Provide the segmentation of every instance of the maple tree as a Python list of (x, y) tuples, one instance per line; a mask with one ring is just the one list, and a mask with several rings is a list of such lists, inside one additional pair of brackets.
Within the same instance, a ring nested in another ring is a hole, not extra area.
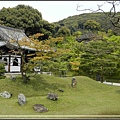
[[(37, 39), (39, 37), (39, 34), (37, 34), (32, 36), (31, 37), (31, 41), (32, 39), (33, 46), (30, 46), (36, 49), (37, 50), (36, 53), (36, 57), (32, 58), (31, 61), (32, 62), (33, 62), (35, 66), (39, 66), (38, 67), (41, 71), (41, 72), (45, 71), (43, 72), (50, 72), (50, 71), (55, 73), (56, 69), (57, 70), (59, 71), (60, 67), (61, 66), (63, 65), (59, 63), (62, 63), (60, 62), (60, 58), (59, 58), (62, 53), (63, 55), (63, 51), (62, 49), (58, 47), (63, 40), (63, 37), (53, 38), (54, 37), (49, 37), (49, 39), (48, 40), (40, 41)], [(35, 37), (36, 39), (34, 39)], [(66, 52), (65, 50), (64, 52)]]

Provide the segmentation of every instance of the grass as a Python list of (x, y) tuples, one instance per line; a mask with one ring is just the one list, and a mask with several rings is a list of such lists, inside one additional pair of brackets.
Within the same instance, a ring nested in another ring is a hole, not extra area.
[[(12, 81), (8, 78), (0, 80), (0, 92), (7, 91), (13, 94), (13, 96), (12, 97), (8, 99), (0, 97), (0, 101), (1, 105), (0, 110), (0, 115), (120, 115), (120, 101), (119, 103), (120, 97), (120, 87), (118, 86), (112, 86), (101, 83), (99, 83), (87, 77), (83, 76), (76, 76), (77, 81), (77, 85), (76, 88), (72, 88), (70, 84), (71, 84), (72, 77), (68, 77), (62, 78), (52, 76), (44, 75), (36, 75), (35, 77), (31, 77), (31, 79), (28, 84), (26, 84), (22, 83), (21, 78), (18, 76), (16, 80)], [(35, 104), (42, 104), (49, 109), (49, 111), (44, 113), (38, 113), (33, 110), (33, 105)], [(17, 97), (19, 93), (23, 93), (26, 97), (27, 98), (27, 102), (28, 103), (23, 106), (19, 106), (18, 103), (18, 99)], [(46, 97), (49, 92), (52, 92), (58, 94), (59, 98), (57, 101), (52, 101), (48, 99), (46, 99)], [(65, 91), (63, 92), (59, 92), (58, 89), (62, 89)]]

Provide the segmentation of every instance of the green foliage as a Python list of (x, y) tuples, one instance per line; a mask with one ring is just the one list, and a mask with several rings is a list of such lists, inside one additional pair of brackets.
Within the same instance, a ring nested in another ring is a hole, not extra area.
[[(4, 73), (5, 73), (5, 67), (4, 66), (6, 65), (2, 63), (0, 63), (0, 76), (3, 76)], [(2, 77), (1, 77), (2, 78)], [(4, 78), (4, 77), (3, 77)]]
[(48, 39), (48, 38), (54, 31), (54, 24), (50, 24), (50, 23), (42, 19), (42, 15), (38, 10), (31, 7), (32, 6), (22, 5), (18, 5), (18, 6), (11, 8), (2, 8), (0, 11), (0, 24), (10, 27), (21, 29), (24, 29), (27, 36), (28, 36), (38, 33), (43, 33), (44, 35), (44, 37), (41, 37), (40, 40), (43, 39)]
[(84, 24), (85, 29), (92, 30), (99, 30), (100, 28), (100, 24), (94, 20), (87, 20)]
[(55, 36), (62, 36), (60, 37), (66, 36), (70, 36), (70, 30), (65, 26), (64, 26), (60, 28), (56, 34), (58, 34)]
[(59, 74), (63, 73), (63, 74), (67, 75), (71, 74), (69, 75), (78, 75), (79, 71), (78, 73), (79, 66), (78, 68), (80, 61), (80, 53), (79, 55), (80, 51), (78, 49), (79, 44), (76, 40), (75, 42), (75, 37), (73, 36), (66, 36), (68, 37), (64, 37), (63, 41), (59, 42), (61, 43), (56, 46), (58, 49), (58, 46), (61, 51), (59, 55), (57, 56), (55, 60), (59, 63), (59, 67), (58, 67), (60, 71), (59, 70)]
[(78, 37), (83, 33), (81, 31), (77, 31), (73, 33), (74, 36)]
[[(51, 51), (45, 52), (37, 52), (37, 56), (32, 59), (33, 62), (34, 60), (35, 65), (39, 67), (39, 65), (42, 72), (46, 71), (47, 72), (51, 72), (55, 75), (60, 76), (65, 76), (69, 74), (69, 72), (71, 76), (72, 75), (78, 75), (80, 59), (79, 50), (77, 49), (78, 45), (78, 43), (79, 42), (75, 41), (75, 37), (71, 36), (66, 36), (63, 38), (64, 37), (60, 37), (52, 38), (54, 37), (49, 37), (49, 39), (43, 42), (41, 40), (41, 42), (37, 41), (36, 46), (34, 47), (39, 46), (37, 47), (42, 46), (37, 44), (40, 44), (42, 42), (43, 47), (44, 46), (49, 46), (49, 50)], [(38, 48), (39, 50), (41, 49), (39, 48)], [(73, 71), (73, 74), (71, 74), (72, 73)]]
[(54, 24), (51, 23), (51, 25), (48, 21), (42, 20), (41, 24), (42, 22), (41, 26), (42, 24), (42, 30), (41, 27), (39, 32), (44, 34), (44, 36), (40, 37), (39, 40), (45, 40), (49, 38), (49, 36), (52, 36), (55, 31)]
[[(118, 50), (119, 43), (118, 45), (114, 42), (116, 41), (92, 41), (87, 44), (84, 44), (84, 47), (82, 55), (81, 54), (80, 71), (82, 70), (87, 76), (89, 76), (95, 78), (95, 75), (98, 74), (107, 78), (118, 78), (118, 76), (117, 76), (119, 72), (120, 67), (119, 66), (119, 54), (116, 53)], [(114, 54), (115, 52), (116, 54), (116, 55)], [(120, 49), (119, 50), (120, 52)]]
[(112, 36), (113, 35), (115, 34), (113, 32), (110, 28), (107, 33), (108, 37)]
[[(35, 30), (36, 33), (37, 32), (39, 31), (36, 31), (35, 28), (39, 28), (41, 23), (40, 24), (40, 20), (42, 20), (42, 16), (40, 12), (36, 9), (33, 8), (29, 6), (21, 5), (19, 5), (13, 8), (2, 8), (0, 11), (1, 17), (0, 15), (0, 20), (2, 20), (4, 25), (11, 27), (20, 28), (24, 29), (27, 35), (28, 34), (28, 31), (29, 33), (30, 34)], [(34, 29), (30, 31), (29, 32), (28, 29), (30, 30), (30, 28), (32, 28)]]
[(5, 71), (5, 66), (4, 68), (5, 64), (1, 63), (0, 64), (0, 75), (2, 75)]
[[(95, 21), (95, 24), (97, 21), (97, 25), (99, 22), (99, 25), (96, 26), (99, 26), (100, 25), (100, 30), (103, 31), (107, 32), (110, 28), (111, 29), (115, 35), (120, 35), (120, 30), (119, 28), (115, 28), (111, 23), (110, 20), (106, 14), (102, 12), (97, 12), (99, 13), (86, 13), (78, 15), (71, 16), (62, 20), (61, 20), (57, 22), (54, 23), (57, 24), (61, 25), (61, 24), (65, 26), (70, 29), (72, 36), (73, 34), (73, 33), (80, 30), (82, 32), (84, 32), (85, 28), (84, 29), (84, 25), (86, 21), (91, 21), (89, 20)], [(117, 14), (119, 15), (120, 13), (118, 12)]]

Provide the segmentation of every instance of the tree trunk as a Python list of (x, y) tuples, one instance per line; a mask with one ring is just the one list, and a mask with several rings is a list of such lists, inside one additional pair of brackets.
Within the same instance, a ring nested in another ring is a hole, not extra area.
[(21, 69), (21, 73), (23, 81), (23, 83), (27, 83), (27, 79), (28, 80), (26, 75), (26, 71), (24, 71), (25, 61), (24, 53), (22, 52), (21, 56), (22, 60)]

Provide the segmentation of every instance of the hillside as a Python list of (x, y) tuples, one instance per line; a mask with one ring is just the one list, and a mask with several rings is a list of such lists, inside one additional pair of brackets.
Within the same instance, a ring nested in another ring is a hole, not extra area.
[(120, 30), (114, 28), (110, 22), (108, 17), (102, 12), (97, 12), (99, 13), (86, 13), (78, 15), (71, 16), (62, 20), (61, 20), (57, 22), (54, 23), (57, 24), (58, 24), (62, 26), (67, 26), (70, 30), (74, 32), (78, 30), (84, 31), (85, 30), (84, 27), (84, 23), (88, 20), (94, 20), (99, 23), (100, 23), (101, 27), (101, 30), (106, 31), (109, 29), (116, 30), (116, 33), (119, 34)]
[[(9, 99), (7, 99), (0, 97), (1, 104), (0, 111), (1, 115), (119, 115), (120, 113), (120, 101), (119, 103), (120, 95), (120, 91), (119, 87), (115, 86), (106, 85), (101, 83), (99, 83), (87, 77), (83, 76), (76, 76), (77, 81), (77, 85), (76, 88), (72, 88), (70, 84), (71, 84), (71, 81), (72, 77), (68, 77), (62, 78), (52, 76), (42, 75), (38, 75), (34, 77), (31, 77), (31, 79), (28, 84), (23, 84), (20, 77), (19, 78), (18, 76), (16, 81), (12, 81), (8, 78), (1, 80), (0, 81), (0, 92), (5, 91), (5, 90), (13, 94), (13, 96)], [(36, 113), (33, 109), (33, 105), (35, 104), (44, 104), (49, 110), (48, 112), (44, 113)], [(17, 101), (18, 101), (17, 97), (19, 93), (23, 93), (26, 96), (27, 100), (27, 104), (23, 106), (19, 106)], [(57, 93), (59, 97), (60, 98), (56, 101), (52, 101), (48, 99), (46, 99), (46, 97), (49, 92)], [(59, 93), (58, 88), (65, 90), (63, 91), (65, 92), (60, 92)]]

